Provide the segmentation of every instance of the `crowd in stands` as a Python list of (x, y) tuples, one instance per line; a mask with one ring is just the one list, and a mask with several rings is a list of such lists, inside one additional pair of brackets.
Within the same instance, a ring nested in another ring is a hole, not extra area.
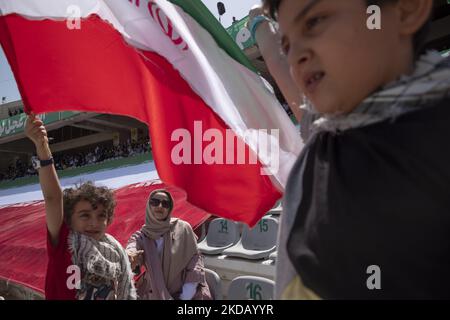
[[(129, 141), (120, 145), (111, 147), (99, 146), (87, 151), (70, 154), (63, 152), (54, 154), (55, 166), (57, 170), (61, 170), (89, 165), (99, 163), (108, 160), (117, 159), (147, 153), (151, 151), (151, 147), (149, 141), (147, 140), (139, 143), (132, 143)], [(23, 177), (37, 175), (36, 171), (30, 163), (24, 163), (21, 159), (17, 159), (15, 163), (10, 165), (6, 171), (0, 172), (0, 181), (11, 180)]]
[(22, 108), (18, 108), (20, 109), (10, 110), (8, 112), (9, 117), (11, 117), (19, 114), (24, 113), (24, 109)]

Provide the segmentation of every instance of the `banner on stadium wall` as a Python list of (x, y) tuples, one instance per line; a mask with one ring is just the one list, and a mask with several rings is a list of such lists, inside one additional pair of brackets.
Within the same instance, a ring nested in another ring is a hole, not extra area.
[[(22, 113), (17, 115), (10, 117), (6, 119), (0, 120), (0, 138), (17, 134), (23, 132), (27, 116), (25, 113)], [(79, 114), (79, 112), (64, 111), (66, 112), (60, 112), (44, 113), (39, 115), (39, 117), (43, 121), (45, 125), (65, 119), (70, 118)]]
[(251, 47), (255, 45), (255, 42), (251, 35), (250, 31), (247, 27), (247, 23), (249, 19), (249, 15), (240, 20), (235, 22), (229, 27), (226, 29), (229, 34), (239, 47), (242, 50), (244, 50)]

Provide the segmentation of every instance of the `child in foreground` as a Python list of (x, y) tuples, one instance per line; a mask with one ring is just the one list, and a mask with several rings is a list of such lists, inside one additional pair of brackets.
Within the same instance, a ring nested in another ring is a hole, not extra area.
[[(450, 165), (450, 150), (447, 146), (450, 135), (450, 62), (435, 51), (423, 52), (422, 48), (433, 5), (431, 0), (263, 0), (266, 11), (278, 20), (282, 37), (281, 45), (290, 66), (290, 73), (305, 101), (304, 111), (312, 116), (302, 117), (301, 124), (307, 143), (291, 172), (285, 193), (280, 233), (275, 298), (296, 299), (411, 299), (450, 298), (450, 232)], [(367, 6), (376, 4), (381, 8), (381, 30), (371, 30), (367, 25)]]
[(45, 284), (45, 291), (46, 299), (69, 300), (75, 299), (86, 300), (99, 300), (136, 299), (136, 294), (132, 279), (131, 268), (126, 254), (119, 242), (106, 232), (106, 228), (112, 222), (115, 205), (114, 197), (112, 191), (105, 187), (98, 187), (89, 182), (62, 191), (58, 179), (48, 141), (47, 133), (42, 121), (34, 115), (29, 115), (26, 122), (25, 133), (32, 140), (36, 147), (36, 151), (39, 162), (36, 166), (39, 174), (39, 179), (44, 197), (46, 213), (48, 262)]

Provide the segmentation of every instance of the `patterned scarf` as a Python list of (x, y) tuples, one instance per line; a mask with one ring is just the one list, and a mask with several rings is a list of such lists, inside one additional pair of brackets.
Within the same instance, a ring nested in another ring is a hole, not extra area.
[(118, 241), (108, 233), (99, 241), (79, 233), (71, 231), (69, 235), (68, 243), (72, 256), (72, 262), (81, 269), (81, 286), (77, 293), (77, 299), (82, 300), (136, 300), (136, 292), (132, 280), (132, 274), (126, 253)]

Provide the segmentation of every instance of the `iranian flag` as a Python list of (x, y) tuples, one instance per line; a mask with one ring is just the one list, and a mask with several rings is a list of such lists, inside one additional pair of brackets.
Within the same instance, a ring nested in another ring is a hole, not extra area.
[(273, 205), (281, 196), (290, 170), (301, 149), (301, 142), (296, 129), (264, 81), (255, 71), (241, 51), (200, 0), (103, 0), (0, 0), (0, 41), (14, 74), (27, 111), (42, 113), (66, 110), (116, 114), (130, 116), (148, 124), (156, 167), (160, 178), (166, 183), (186, 190), (189, 202), (213, 214), (254, 225)]

